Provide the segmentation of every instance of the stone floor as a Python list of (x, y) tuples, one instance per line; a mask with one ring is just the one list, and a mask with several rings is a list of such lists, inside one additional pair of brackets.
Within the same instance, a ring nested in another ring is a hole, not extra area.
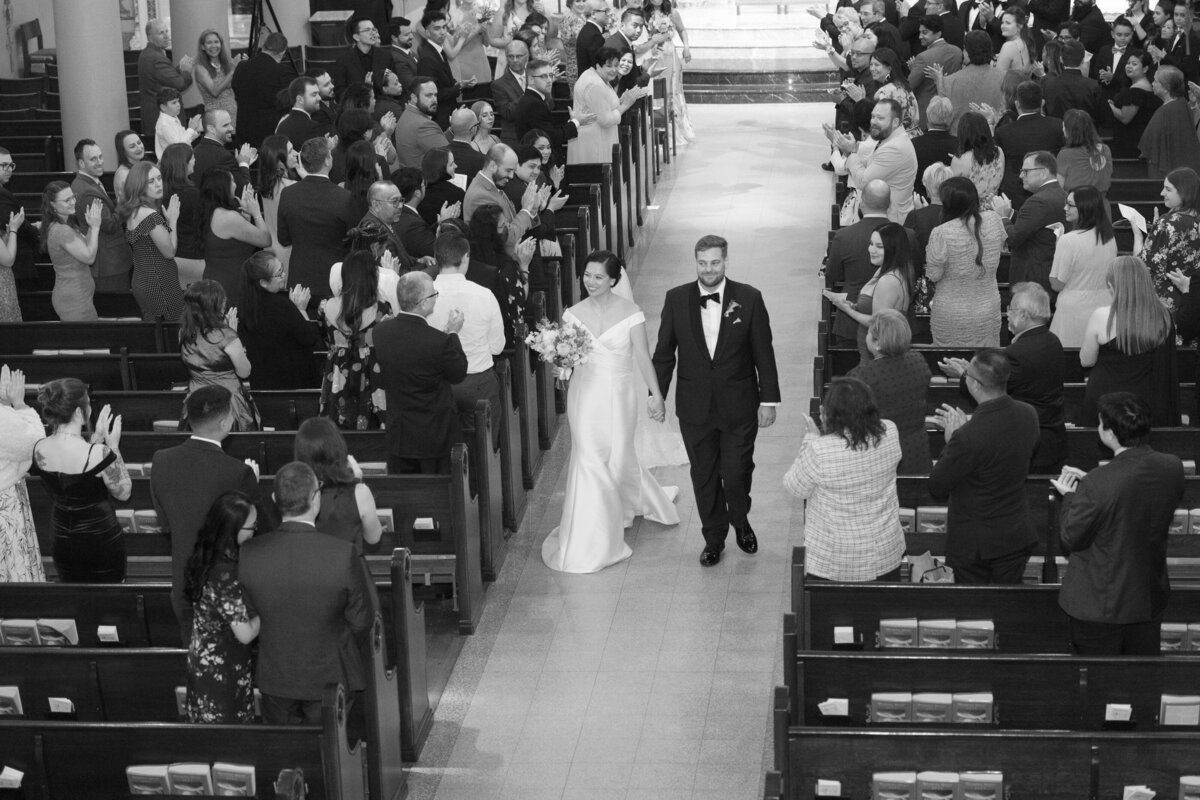
[(731, 545), (719, 566), (704, 570), (697, 562), (702, 543), (686, 466), (658, 470), (661, 483), (680, 485), (680, 525), (669, 528), (639, 521), (627, 534), (633, 558), (595, 575), (575, 576), (551, 572), (540, 560), (540, 543), (560, 515), (569, 435), (563, 426), (497, 582), (489, 586), (480, 631), (467, 639), (440, 702), (433, 731), (408, 784), (413, 800), (543, 800), (749, 800), (761, 796), (763, 771), (771, 765), (770, 701), (772, 686), (782, 683), (781, 622), (788, 591), (788, 553), (801, 537), (801, 512), (781, 487), (781, 476), (792, 461), (809, 395), (819, 293), (817, 273), (825, 247), (831, 181), (818, 167), (826, 154), (819, 124), (832, 116), (829, 105), (693, 106), (691, 112), (700, 137), (671, 164), (631, 263), (636, 298), (646, 312), (652, 342), (665, 290), (695, 277), (692, 247), (701, 234), (718, 233), (730, 239), (729, 276), (763, 289), (771, 316), (784, 400), (777, 424), (758, 437), (752, 521), (759, 535), (761, 553), (749, 558)]

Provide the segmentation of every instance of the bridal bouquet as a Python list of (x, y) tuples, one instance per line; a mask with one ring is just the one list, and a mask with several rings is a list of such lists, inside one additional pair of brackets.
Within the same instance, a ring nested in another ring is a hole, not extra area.
[(541, 360), (556, 367), (556, 378), (564, 380), (569, 379), (574, 368), (586, 362), (592, 350), (593, 344), (591, 335), (582, 325), (572, 322), (554, 323), (545, 319), (526, 337), (525, 343), (538, 354)]
[(485, 23), (491, 20), (498, 11), (498, 4), (494, 2), (477, 2), (476, 7), (477, 21), (480, 23)]

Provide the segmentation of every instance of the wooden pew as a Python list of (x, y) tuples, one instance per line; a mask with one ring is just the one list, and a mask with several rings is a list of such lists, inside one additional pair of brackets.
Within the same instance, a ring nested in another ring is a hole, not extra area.
[[(555, 216), (555, 222), (560, 240), (563, 235), (570, 234), (574, 237), (575, 247), (575, 262), (569, 266), (564, 263), (562, 272), (572, 271), (575, 276), (581, 276), (586, 265), (585, 259), (588, 252), (596, 247), (591, 243), (599, 241), (594, 229), (597, 219), (589, 205), (570, 205), (558, 211)], [(538, 290), (545, 288), (539, 285)]]
[(621, 194), (623, 202), (621, 208), (625, 226), (624, 246), (627, 253), (636, 241), (636, 233), (641, 221), (635, 190), (635, 180), (633, 146), (633, 133), (630, 126), (622, 123), (618, 127), (618, 144), (614, 146), (614, 158), (620, 158)]
[[(536, 383), (537, 439), (540, 450), (549, 450), (552, 446), (558, 425), (558, 417), (554, 375), (550, 367), (531, 352), (529, 357), (537, 359), (534, 365)], [(531, 324), (535, 325), (547, 318), (546, 296), (543, 292), (535, 292), (528, 305), (527, 316)]]
[(527, 495), (521, 471), (522, 451), (521, 424), (519, 402), (514, 385), (515, 361), (510, 357), (498, 357), (494, 363), (500, 387), (501, 407), (495, 412), (500, 426), (502, 442), (501, 482), (503, 525), (512, 532), (518, 530), (525, 511)]
[(178, 622), (170, 605), (170, 584), (143, 584), (133, 585), (109, 584), (10, 583), (0, 583), (0, 605), (6, 618), (68, 618), (76, 621), (81, 647), (104, 647), (97, 633), (98, 626), (116, 626), (120, 647), (181, 647)]
[(493, 413), (488, 400), (477, 401), (471, 428), (464, 431), (468, 441), (469, 464), (475, 487), (475, 498), (480, 511), (481, 561), (483, 581), (493, 582), (497, 579), (506, 555), (508, 534), (503, 523), (502, 465), (505, 460), (501, 448), (492, 446), (495, 439), (493, 432), (500, 423), (502, 415)]
[(21, 797), (39, 800), (73, 800), (86, 797), (130, 797), (124, 768), (137, 764), (165, 764), (188, 761), (246, 763), (255, 766), (259, 798), (271, 796), (270, 785), (282, 769), (302, 769), (312, 800), (348, 800), (367, 796), (363, 747), (350, 748), (347, 740), (345, 690), (333, 683), (325, 689), (321, 725), (274, 726), (258, 725), (196, 725), (180, 723), (111, 723), (16, 721), (0, 724), (0, 749), (6, 764), (25, 773)]
[(568, 184), (594, 184), (600, 188), (600, 207), (599, 226), (602, 231), (601, 246), (614, 252), (620, 257), (623, 255), (620, 249), (621, 245), (618, 236), (619, 225), (617, 223), (619, 216), (617, 201), (617, 181), (620, 177), (614, 172), (612, 163), (567, 164), (565, 178)]
[[(525, 490), (532, 490), (542, 464), (542, 452), (538, 437), (538, 374), (545, 372), (546, 368), (524, 342), (530, 328), (526, 320), (516, 320), (516, 344), (512, 353), (514, 398), (519, 414), (519, 427), (522, 446), (521, 473)], [(535, 316), (537, 309), (531, 309), (530, 320), (535, 327), (541, 319)]]
[[(125, 432), (151, 431), (156, 420), (178, 420), (186, 397), (186, 391), (154, 391), (111, 392), (103, 391), (91, 392), (90, 397), (93, 413), (98, 413), (105, 404), (111, 405), (115, 412), (122, 415)], [(252, 391), (252, 397), (259, 410), (264, 428), (276, 431), (296, 431), (302, 421), (319, 415), (320, 390)]]
[(560, 215), (566, 213), (568, 224), (573, 222), (572, 218), (575, 208), (583, 208), (588, 210), (588, 237), (579, 240), (588, 251), (600, 249), (606, 246), (606, 233), (603, 228), (603, 205), (602, 188), (599, 183), (580, 183), (567, 186), (568, 204), (556, 214), (556, 225)]
[(35, 349), (94, 349), (105, 348), (118, 353), (122, 350), (132, 353), (164, 353), (164, 324), (159, 322), (47, 322), (27, 321), (19, 323), (0, 323), (0, 356), (11, 354), (32, 354)]
[(123, 352), (119, 354), (99, 355), (59, 356), (7, 355), (1, 360), (11, 368), (24, 371), (28, 384), (39, 384), (65, 377), (76, 377), (93, 389), (115, 391), (128, 390), (127, 354)]
[[(1100, 460), (1109, 459), (1112, 455), (1102, 452), (1096, 428), (1071, 427), (1067, 429), (1067, 464), (1086, 470), (1094, 468)], [(1200, 428), (1156, 428), (1151, 431), (1150, 444), (1155, 450), (1176, 455), (1182, 459), (1196, 459), (1200, 451)], [(931, 454), (936, 460), (944, 448), (944, 433), (940, 430), (929, 430)]]
[[(396, 675), (400, 719), (399, 726), (403, 760), (416, 763), (433, 724), (433, 711), (429, 700), (428, 687), (424, 606), (416, 604), (413, 593), (413, 568), (410, 551), (400, 547), (392, 553), (389, 584), (378, 588), (385, 617), (391, 617), (386, 629), (392, 633), (386, 639), (388, 647), (387, 669)], [(397, 643), (407, 643), (405, 648), (398, 648)]]
[[(1086, 420), (1083, 413), (1086, 384), (1081, 382), (1063, 384), (1063, 393), (1065, 418), (1067, 422), (1078, 424), (1095, 424), (1096, 419)], [(958, 383), (954, 380), (953, 385), (931, 385), (927, 398), (926, 414), (930, 415), (944, 403), (967, 409), (967, 403), (960, 393)], [(1189, 420), (1200, 421), (1197, 416), (1196, 383), (1188, 380), (1178, 383), (1178, 407), (1181, 414), (1188, 416)]]

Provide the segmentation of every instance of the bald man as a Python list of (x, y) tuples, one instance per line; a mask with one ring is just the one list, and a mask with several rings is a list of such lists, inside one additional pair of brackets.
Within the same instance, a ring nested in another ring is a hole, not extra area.
[(501, 136), (506, 140), (515, 141), (516, 137), (515, 121), (513, 114), (516, 104), (524, 94), (527, 87), (525, 73), (530, 55), (525, 42), (515, 39), (504, 48), (507, 62), (504, 75), (492, 82), (493, 109), (498, 120), (502, 122)]
[(470, 108), (460, 108), (452, 113), (450, 120), (450, 138), (449, 149), (453, 156), (456, 167), (456, 174), (465, 175), (468, 187), (483, 166), (486, 157), (471, 144), (479, 120)]
[(138, 59), (138, 73), (142, 131), (154, 131), (159, 114), (157, 98), (158, 92), (165, 87), (170, 87), (182, 92), (193, 83), (192, 75), (193, 59), (187, 55), (183, 56), (177, 66), (167, 57), (166, 50), (170, 45), (170, 36), (166, 24), (159, 20), (151, 20), (145, 26), (147, 42)]
[(582, 27), (577, 37), (576, 44), (577, 67), (578, 75), (595, 65), (598, 52), (604, 45), (607, 34), (606, 28), (609, 23), (608, 16), (608, 5), (607, 0), (587, 0), (591, 15)]
[(539, 213), (549, 200), (550, 192), (549, 185), (539, 192), (535, 183), (530, 183), (522, 197), (521, 207), (519, 212), (502, 190), (514, 176), (519, 163), (516, 153), (508, 145), (498, 144), (489, 150), (483, 167), (468, 187), (463, 204), (463, 215), (468, 224), (476, 209), (486, 205), (495, 205), (500, 207), (506, 251), (510, 257), (516, 258), (516, 247), (526, 232), (540, 223)]

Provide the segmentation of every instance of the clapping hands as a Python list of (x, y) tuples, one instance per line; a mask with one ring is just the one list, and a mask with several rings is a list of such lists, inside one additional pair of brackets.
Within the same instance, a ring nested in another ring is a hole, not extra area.
[(86, 225), (89, 231), (98, 229), (101, 223), (103, 210), (102, 202), (98, 199), (94, 199), (90, 205), (86, 208), (84, 217)]
[(19, 370), (10, 370), (9, 365), (0, 366), (0, 404), (7, 405), (16, 410), (20, 410), (26, 407), (25, 401), (26, 381), (23, 371)]
[(105, 404), (98, 417), (94, 431), (91, 437), (91, 444), (103, 444), (113, 451), (118, 451), (122, 428), (122, 417), (113, 413), (110, 405)]
[(1064, 466), (1059, 477), (1051, 480), (1052, 486), (1063, 496), (1074, 492), (1077, 488), (1079, 480), (1087, 474), (1084, 471), (1070, 466)]
[(1175, 287), (1182, 293), (1187, 294), (1190, 290), (1190, 276), (1181, 269), (1177, 269), (1166, 273), (1166, 276)]
[(301, 285), (296, 285), (289, 291), (289, 298), (292, 303), (301, 313), (306, 315), (307, 308), (311, 300), (311, 290)]
[(232, 330), (236, 331), (238, 326), (238, 313), (236, 307), (229, 307), (226, 312), (225, 318), (226, 324)]
[(951, 406), (947, 404), (944, 404), (934, 413), (938, 424), (943, 428), (945, 438), (948, 442), (957, 430), (968, 421), (968, 416), (960, 409)]
[(245, 142), (237, 152), (237, 161), (239, 165), (244, 165), (248, 166), (253, 164), (258, 158), (258, 150)]

